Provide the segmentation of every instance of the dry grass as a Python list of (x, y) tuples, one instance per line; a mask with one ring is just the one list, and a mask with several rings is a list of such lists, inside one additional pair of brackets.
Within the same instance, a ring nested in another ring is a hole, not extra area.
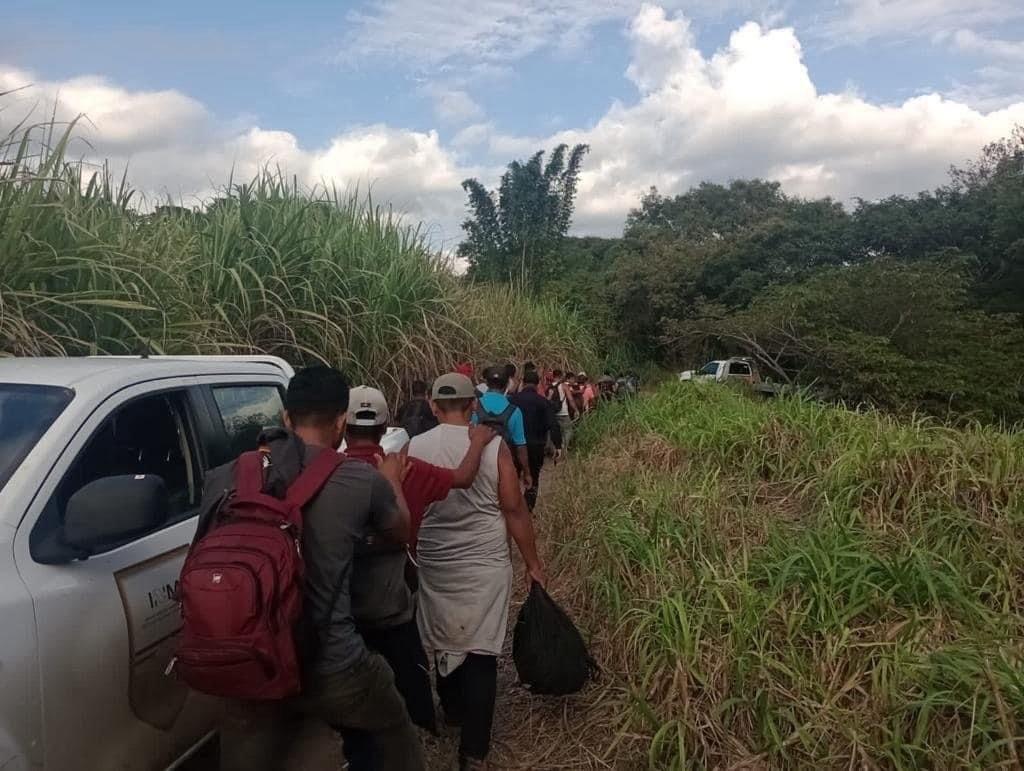
[[(504, 656), (499, 660), (499, 681), (493, 745), (490, 760), (492, 767), (510, 769), (634, 769), (643, 764), (646, 750), (645, 738), (625, 732), (609, 735), (609, 729), (618, 725), (620, 716), (627, 707), (629, 696), (612, 652), (613, 637), (606, 628), (584, 629), (594, 654), (601, 662), (604, 672), (580, 693), (566, 697), (536, 696), (519, 685), (511, 655), (511, 629), (526, 592), (521, 563), (515, 559), (516, 577), (514, 585), (516, 593), (510, 613), (510, 635)], [(560, 522), (563, 512), (554, 509), (555, 496), (548, 492), (572, 483), (575, 476), (572, 462), (553, 469), (545, 468), (544, 491), (535, 518), (543, 557), (551, 569), (549, 587), (557, 600), (574, 615), (582, 614), (587, 601), (587, 588), (572, 563), (558, 556), (559, 544), (552, 542), (552, 522)], [(439, 740), (427, 739), (428, 767), (435, 771), (455, 768), (457, 758), (457, 732), (450, 730)]]

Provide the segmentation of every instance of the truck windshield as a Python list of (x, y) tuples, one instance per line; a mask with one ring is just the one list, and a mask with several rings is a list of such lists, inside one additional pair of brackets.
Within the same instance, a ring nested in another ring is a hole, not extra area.
[(718, 361), (713, 361), (708, 363), (700, 370), (700, 374), (709, 375), (715, 375), (717, 374), (720, 362)]
[(74, 391), (62, 387), (0, 383), (0, 489), (1, 491), (24, 459), (49, 427), (71, 400)]

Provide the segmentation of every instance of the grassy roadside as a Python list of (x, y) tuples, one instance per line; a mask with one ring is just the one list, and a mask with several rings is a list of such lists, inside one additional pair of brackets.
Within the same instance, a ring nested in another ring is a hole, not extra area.
[(798, 400), (758, 402), (725, 388), (670, 383), (654, 395), (595, 415), (581, 430), (578, 451), (546, 503), (546, 532), (564, 585), (576, 587), (570, 606), (594, 642), (623, 708), (606, 714), (605, 746), (645, 756), (651, 767), (988, 767), (1021, 763), (1024, 706), (1024, 435), (987, 428), (952, 429), (926, 421), (899, 422), (877, 414), (857, 414)]

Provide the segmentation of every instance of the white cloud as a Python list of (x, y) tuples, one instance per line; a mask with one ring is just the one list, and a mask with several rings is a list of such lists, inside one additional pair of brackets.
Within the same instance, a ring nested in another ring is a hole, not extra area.
[[(580, 184), (575, 230), (582, 233), (614, 234), (620, 232), (626, 214), (651, 184), (672, 195), (706, 179), (719, 181), (752, 176), (779, 179), (789, 193), (810, 196), (830, 195), (848, 203), (855, 195), (871, 198), (897, 193), (913, 193), (943, 183), (948, 166), (975, 157), (984, 144), (1009, 134), (1016, 123), (1024, 123), (1024, 100), (985, 107), (930, 92), (899, 103), (877, 103), (854, 91), (819, 93), (803, 60), (800, 42), (793, 28), (767, 29), (753, 22), (738, 27), (718, 52), (701, 53), (687, 19), (647, 4), (635, 14), (627, 30), (632, 52), (627, 75), (639, 91), (634, 101), (613, 103), (595, 125), (538, 136), (510, 135), (466, 111), (461, 129), (446, 143), (438, 133), (376, 124), (347, 130), (320, 147), (306, 147), (288, 130), (271, 130), (250, 119), (222, 120), (197, 101), (175, 91), (138, 92), (93, 77), (42, 83), (14, 96), (22, 106), (61, 95), (62, 117), (82, 109), (93, 119), (87, 133), (93, 147), (78, 146), (93, 158), (111, 156), (115, 166), (130, 162), (130, 179), (143, 190), (187, 199), (193, 193), (205, 194), (226, 181), (232, 168), (243, 179), (269, 160), (305, 181), (371, 188), (377, 202), (393, 201), (397, 208), (440, 228), (437, 236), (449, 246), (457, 239), (466, 201), (459, 182), (470, 175), (494, 185), (505, 162), (561, 142), (590, 144)], [(31, 75), (0, 69), (0, 91), (32, 81)], [(10, 106), (0, 114), (0, 129), (15, 116)]]
[(484, 115), (484, 109), (464, 90), (440, 84), (430, 84), (423, 88), (424, 93), (432, 99), (436, 116), (443, 123), (447, 125), (464, 125), (481, 119)]
[(1001, 24), (1024, 18), (1024, 4), (1017, 0), (842, 0), (839, 10), (832, 21), (824, 27), (826, 35), (838, 43), (861, 42), (881, 37), (890, 37), (903, 39), (951, 32), (958, 29)]
[(469, 58), (483, 64), (515, 61), (543, 47), (565, 41), (579, 41), (591, 25), (628, 14), (631, 0), (470, 0), (451, 0), (443, 4), (425, 3), (415, 0), (384, 0), (368, 12), (353, 13), (351, 17), (354, 28), (343, 57), (392, 56), (423, 65), (437, 65), (454, 58)]
[(966, 82), (955, 82), (952, 88), (945, 92), (946, 99), (966, 103), (979, 110), (992, 111), (1010, 107), (1019, 102), (1024, 102), (1024, 85), (1019, 71), (997, 66), (989, 65), (976, 69), (973, 80)]
[[(346, 62), (358, 62), (367, 57), (388, 57), (430, 68), (458, 60), (462, 72), (488, 73), (543, 49), (577, 52), (584, 48), (594, 27), (600, 24), (632, 17), (642, 5), (642, 0), (450, 0), (444, 3), (425, 3), (420, 0), (381, 0), (369, 10), (350, 14), (352, 28), (339, 59)], [(715, 16), (736, 8), (750, 14), (772, 15), (777, 4), (774, 0), (665, 0), (666, 7)]]
[(981, 54), (987, 57), (1024, 62), (1024, 41), (1009, 41), (986, 36), (969, 29), (958, 29), (951, 37), (952, 42), (957, 49), (970, 53)]
[(723, 49), (706, 58), (695, 46), (687, 21), (648, 5), (635, 18), (629, 30), (634, 50), (629, 74), (642, 93), (634, 105), (615, 104), (591, 130), (561, 132), (544, 143), (584, 141), (591, 145), (580, 187), (576, 227), (589, 232), (616, 232), (625, 212), (651, 183), (668, 193), (680, 192), (702, 180), (758, 176), (779, 179), (788, 192), (807, 196), (830, 195), (848, 203), (855, 195), (870, 198), (896, 193), (912, 193), (943, 183), (948, 165), (974, 157), (985, 143), (1008, 134), (1016, 122), (1024, 123), (1024, 102), (986, 113), (935, 94), (922, 95), (898, 104), (876, 104), (855, 93), (818, 93), (802, 58), (801, 46), (793, 29), (766, 30), (750, 22), (734, 32)]

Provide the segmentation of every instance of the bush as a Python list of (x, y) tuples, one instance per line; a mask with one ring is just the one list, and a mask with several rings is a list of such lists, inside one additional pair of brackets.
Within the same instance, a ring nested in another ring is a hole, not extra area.
[(757, 766), (774, 768), (862, 766), (909, 768), (987, 767), (1017, 762), (1020, 714), (1024, 714), (1024, 623), (1018, 611), (1024, 600), (1024, 434), (976, 425), (955, 429), (924, 418), (901, 421), (875, 412), (851, 412), (796, 398), (759, 402), (727, 388), (693, 383), (668, 385), (651, 397), (607, 409), (581, 428), (579, 448), (585, 456), (547, 504), (552, 541), (561, 544), (556, 563), (578, 576), (586, 606), (575, 605), (580, 623), (605, 643), (594, 650), (607, 672), (617, 672), (627, 699), (607, 740), (621, 746), (638, 737), (635, 754), (656, 768)]

